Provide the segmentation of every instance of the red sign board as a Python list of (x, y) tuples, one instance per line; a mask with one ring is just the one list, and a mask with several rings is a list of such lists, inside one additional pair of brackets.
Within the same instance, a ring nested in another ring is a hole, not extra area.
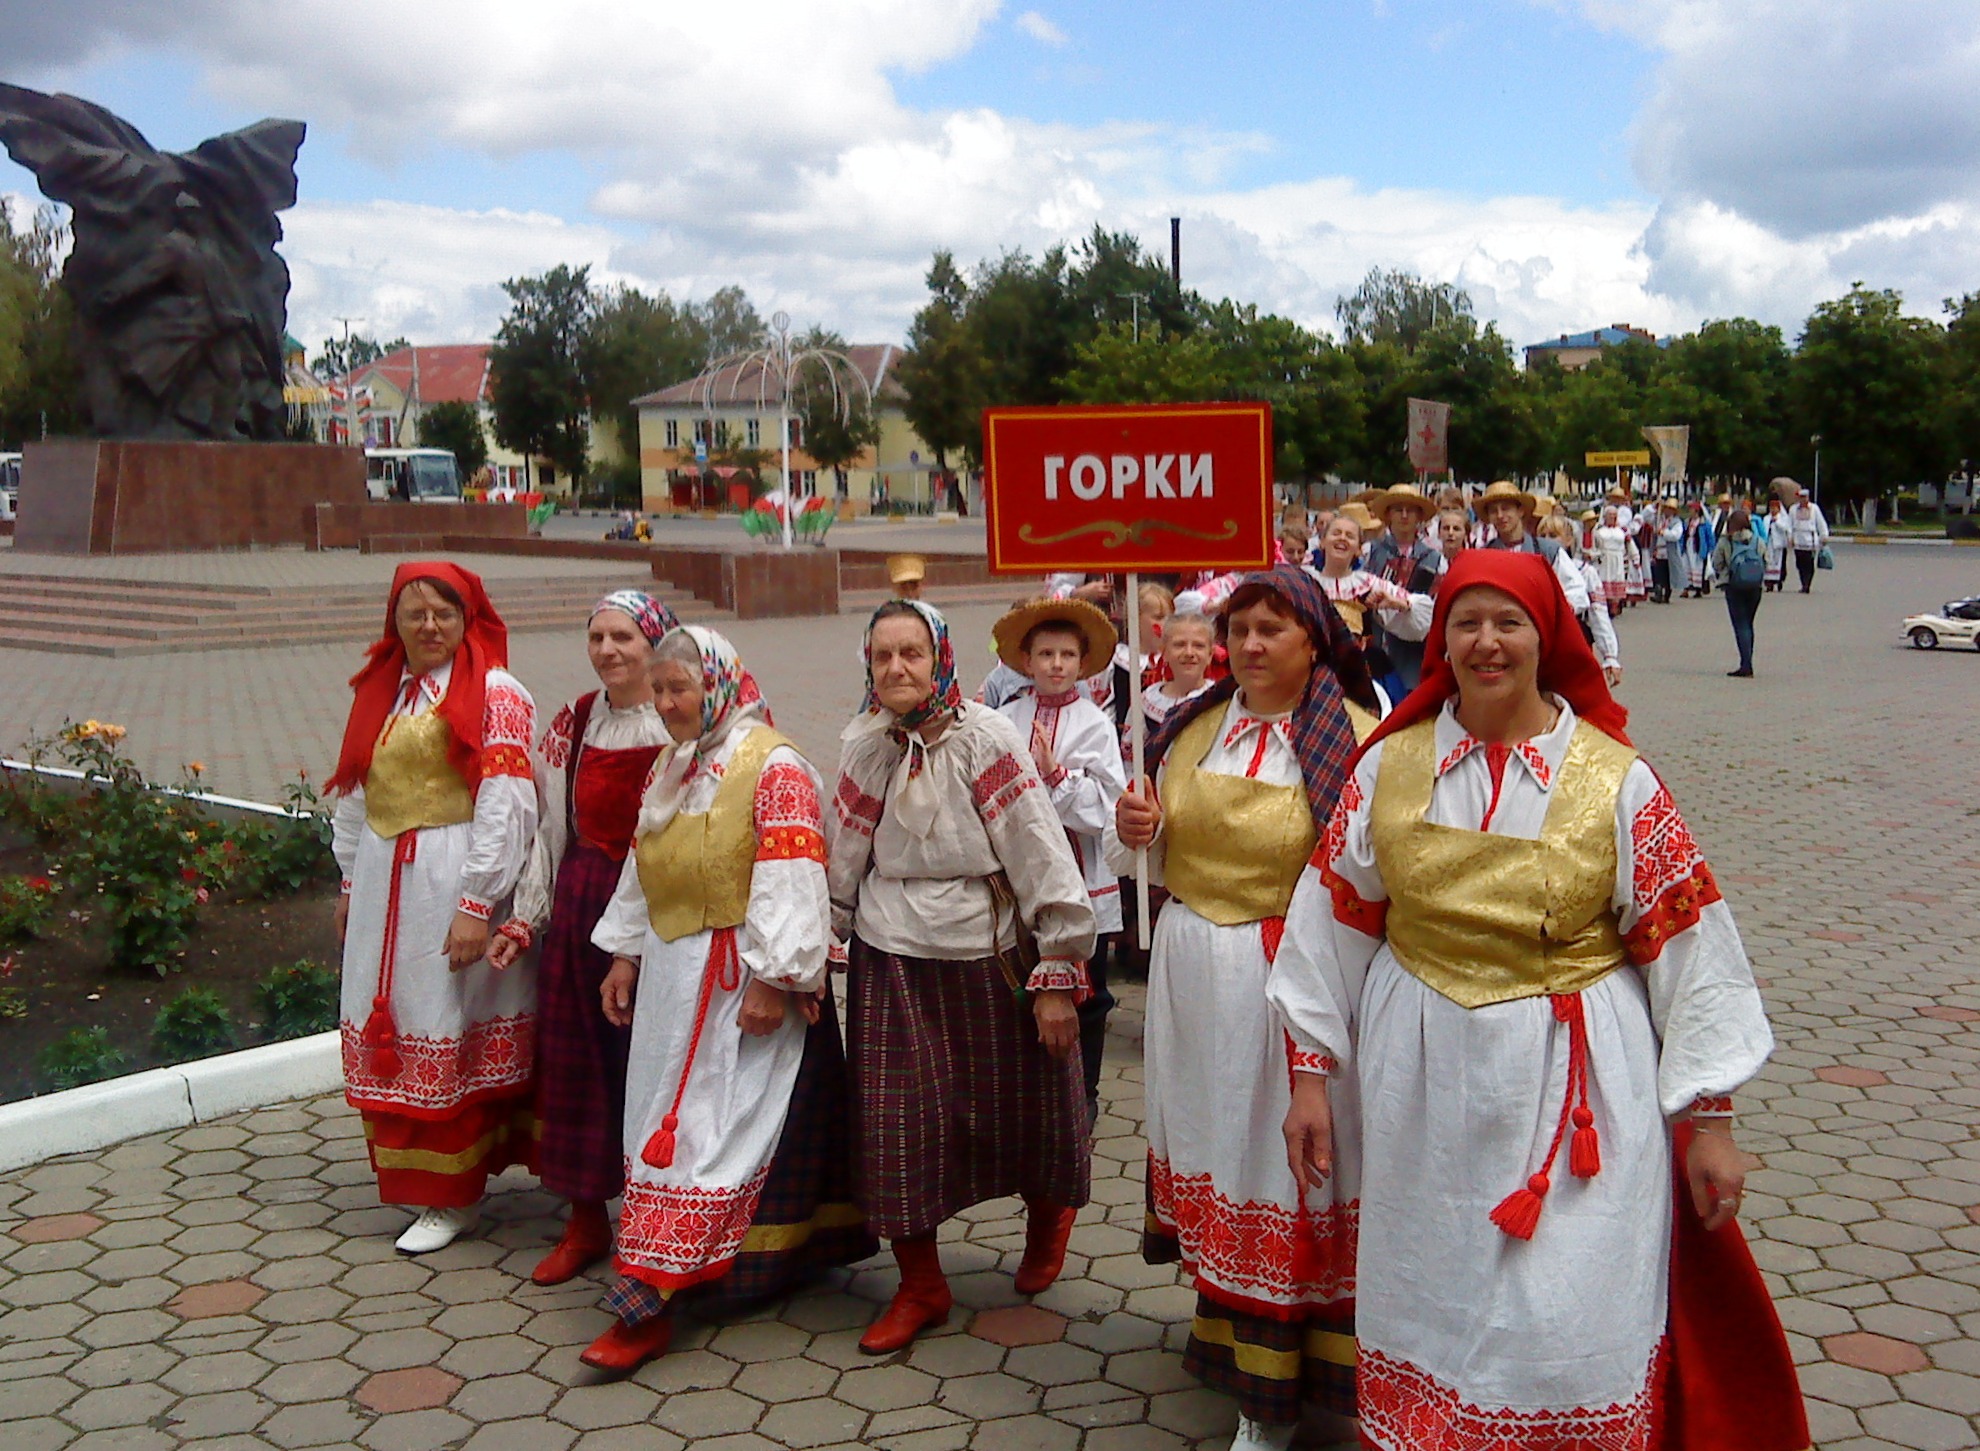
[(1264, 568), (1272, 561), (1272, 411), (1264, 402), (991, 408), (984, 412), (985, 505), (990, 569), (1004, 573), (1149, 571)]

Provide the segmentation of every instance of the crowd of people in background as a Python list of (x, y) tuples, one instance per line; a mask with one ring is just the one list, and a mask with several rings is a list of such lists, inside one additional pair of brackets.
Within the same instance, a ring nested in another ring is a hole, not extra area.
[(531, 1278), (553, 1286), (610, 1257), (609, 1324), (581, 1359), (621, 1375), (666, 1352), (683, 1309), (724, 1314), (890, 1248), (899, 1285), (859, 1342), (873, 1356), (902, 1351), (954, 1310), (939, 1243), (950, 1218), (1005, 1196), (1024, 1206), (1014, 1290), (1031, 1297), (1058, 1280), (1089, 1186), (1112, 982), (1146, 978), (1147, 1260), (1181, 1265), (1196, 1298), (1183, 1363), (1240, 1407), (1234, 1451), (1282, 1451), (1299, 1427), (1392, 1451), (1475, 1445), (1797, 1451), (1808, 1443), (1786, 1342), (1735, 1224), (1746, 1164), (1732, 1141), (1733, 1098), (1772, 1046), (1738, 931), (1671, 798), (1626, 735), (1616, 618), (1637, 599), (1758, 594), (1827, 537), (1812, 503), (1635, 508), (1625, 495), (1575, 519), (1552, 500), (1502, 481), (1471, 496), (1404, 483), (1319, 512), (1287, 507), (1272, 568), (1151, 580), (1058, 575), (995, 622), (992, 667), (971, 699), (920, 559), (889, 561), (896, 592), (863, 632), (863, 694), (829, 778), (775, 728), (771, 703), (731, 643), (632, 590), (599, 601), (584, 640), (600, 688), (563, 705), (542, 732), (480, 579), (449, 563), (402, 565), (356, 689), (336, 778), (345, 1072), (384, 1200), (416, 1211), (397, 1249), (425, 1255), (472, 1231), (491, 1175), (525, 1164), (571, 1209)]

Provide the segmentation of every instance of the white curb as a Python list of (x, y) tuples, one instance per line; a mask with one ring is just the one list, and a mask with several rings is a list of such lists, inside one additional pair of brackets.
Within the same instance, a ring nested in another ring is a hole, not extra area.
[(92, 1151), (144, 1135), (186, 1127), (258, 1107), (322, 1095), (342, 1088), (340, 1034), (334, 1030), (171, 1067), (147, 1070), (98, 1083), (0, 1106), (0, 1173), (61, 1156)]

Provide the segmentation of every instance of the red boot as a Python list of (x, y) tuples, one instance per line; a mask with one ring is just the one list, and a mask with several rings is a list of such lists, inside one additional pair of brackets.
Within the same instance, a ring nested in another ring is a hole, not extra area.
[(945, 1324), (954, 1301), (941, 1268), (935, 1235), (931, 1234), (910, 1239), (895, 1239), (891, 1244), (901, 1271), (901, 1284), (887, 1310), (874, 1322), (860, 1342), (861, 1351), (870, 1355), (890, 1354), (907, 1346), (923, 1328)]
[(594, 1201), (573, 1201), (569, 1219), (561, 1240), (532, 1272), (532, 1282), (542, 1286), (558, 1285), (572, 1279), (590, 1265), (605, 1258), (611, 1247), (611, 1233), (604, 1203)]
[(1027, 1201), (1028, 1219), (1025, 1251), (1014, 1279), (1014, 1288), (1021, 1295), (1035, 1295), (1051, 1287), (1063, 1268), (1068, 1241), (1076, 1216), (1076, 1209), (1051, 1205), (1041, 1202)]
[(630, 1326), (618, 1319), (580, 1355), (581, 1363), (618, 1375), (628, 1375), (647, 1362), (664, 1354), (671, 1343), (672, 1316), (663, 1314), (636, 1326)]

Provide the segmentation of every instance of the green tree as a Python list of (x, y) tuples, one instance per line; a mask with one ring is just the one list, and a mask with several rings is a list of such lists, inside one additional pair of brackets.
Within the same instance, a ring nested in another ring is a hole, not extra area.
[(597, 301), (589, 285), (589, 266), (574, 269), (562, 264), (539, 276), (510, 279), (502, 285), (511, 300), (511, 310), (499, 328), (490, 354), (491, 396), (497, 442), (527, 457), (544, 456), (575, 485), (584, 478), (587, 453), (586, 415), (590, 400), (586, 390), (585, 362)]
[(1134, 403), (1206, 401), (1234, 397), (1236, 383), (1230, 359), (1214, 338), (1201, 335), (1168, 337), (1145, 324), (1137, 341), (1129, 323), (1110, 323), (1075, 349), (1073, 362), (1058, 384), (1065, 401), (1077, 403)]
[(1054, 246), (1035, 262), (1022, 251), (1009, 252), (979, 267), (970, 289), (967, 322), (974, 341), (984, 360), (984, 402), (995, 405), (1048, 404), (1064, 401), (1059, 381), (1071, 366), (1077, 345), (1099, 328), (1090, 311), (1082, 318), (1070, 294), (1065, 249)]
[(691, 309), (678, 306), (664, 292), (652, 295), (622, 285), (598, 295), (581, 350), (582, 385), (596, 417), (611, 423), (627, 452), (637, 452), (638, 412), (632, 400), (696, 375), (709, 357), (709, 331)]
[(1200, 333), (1214, 337), (1226, 355), (1232, 396), (1269, 402), (1273, 409), (1277, 476), (1285, 480), (1314, 481), (1340, 469), (1362, 444), (1363, 402), (1359, 379), (1346, 352), (1327, 339), (1287, 319), (1226, 300), (1198, 308)]
[[(1710, 321), (1693, 333), (1677, 339), (1668, 351), (1664, 378), (1689, 387), (1691, 412), (1687, 417), (1652, 418), (1645, 421), (1691, 423), (1690, 470), (1694, 477), (1743, 482), (1749, 492), (1760, 490), (1773, 477), (1788, 470), (1792, 458), (1787, 446), (1788, 379), (1791, 357), (1779, 329), (1745, 318)], [(1671, 398), (1666, 394), (1651, 399), (1652, 409), (1671, 414)]]
[(469, 402), (446, 401), (427, 407), (419, 421), (418, 433), (421, 446), (446, 449), (453, 453), (463, 480), (470, 479), (488, 462), (489, 454), (485, 432), (478, 408)]
[[(1603, 472), (1586, 468), (1585, 455), (1588, 451), (1636, 449), (1644, 446), (1640, 430), (1644, 420), (1643, 389), (1633, 381), (1627, 368), (1611, 364), (1606, 353), (1577, 371), (1559, 370), (1558, 386), (1550, 392), (1546, 417), (1550, 428), (1544, 460), (1547, 465), (1566, 469), (1573, 476), (1587, 481)], [(1661, 418), (1657, 422), (1683, 421)]]
[(1459, 317), (1472, 317), (1472, 300), (1467, 292), (1451, 283), (1428, 283), (1416, 274), (1402, 270), (1372, 268), (1355, 290), (1337, 300), (1335, 311), (1345, 339), (1352, 343), (1393, 343), (1412, 353), (1430, 331)]
[[(696, 369), (708, 360), (756, 348), (762, 344), (766, 331), (765, 324), (741, 287), (731, 285), (720, 289), (702, 302), (689, 304), (682, 310), (691, 332), (700, 346)], [(690, 376), (695, 369), (690, 369), (682, 378)]]
[(1821, 434), (1825, 485), (1835, 496), (1860, 502), (1924, 480), (1944, 478), (1956, 455), (1947, 416), (1951, 398), (1944, 329), (1930, 321), (1904, 315), (1899, 292), (1869, 289), (1859, 282), (1842, 298), (1819, 305), (1805, 324), (1790, 376), (1800, 434)]
[(967, 320), (971, 293), (950, 252), (937, 251), (926, 278), (931, 298), (917, 313), (909, 328), (907, 351), (896, 366), (895, 375), (907, 394), (902, 406), (907, 421), (935, 453), (937, 466), (946, 471), (951, 453), (973, 457), (980, 449), (980, 414), (987, 401), (987, 361)]
[(59, 281), (59, 260), (67, 234), (54, 208), (42, 207), (24, 228), (16, 228), (10, 206), (0, 198), (0, 446), (14, 451), (25, 441), (49, 434), (80, 433), (84, 420), (72, 343), (73, 314), (67, 293)]
[(1945, 301), (1945, 309), (1951, 316), (1946, 331), (1947, 434), (1953, 463), (1980, 472), (1980, 293), (1970, 293)]
[(1541, 467), (1545, 452), (1539, 423), (1521, 385), (1511, 346), (1490, 322), (1481, 330), (1467, 311), (1444, 318), (1422, 332), (1403, 377), (1408, 395), (1450, 403), (1449, 450), (1452, 469), (1461, 478), (1477, 481), (1533, 473)]

